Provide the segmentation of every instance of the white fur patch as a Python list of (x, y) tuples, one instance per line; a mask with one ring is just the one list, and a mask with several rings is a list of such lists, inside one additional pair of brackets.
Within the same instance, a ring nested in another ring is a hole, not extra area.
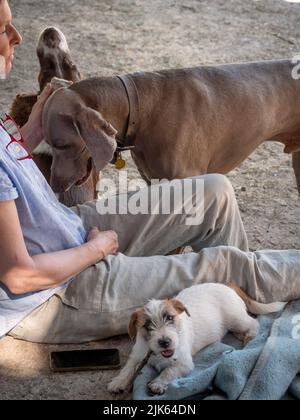
[[(58, 35), (60, 40), (59, 47), (60, 50), (66, 53), (69, 53), (69, 49), (68, 44), (66, 38), (62, 32), (57, 28), (56, 27), (52, 27), (51, 30), (52, 28)], [(44, 45), (42, 36), (45, 30), (41, 33), (39, 40), (38, 46), (38, 50), (39, 49), (43, 50), (44, 54), (51, 54), (53, 51), (54, 50)], [(46, 28), (49, 29), (50, 29), (50, 28)]]
[(157, 321), (162, 319), (162, 315), (164, 310), (164, 303), (162, 302), (164, 301), (152, 299), (154, 300), (150, 300), (145, 307), (144, 310), (147, 316), (152, 319)]
[(34, 154), (44, 154), (49, 156), (53, 156), (53, 152), (51, 146), (49, 145), (44, 141), (41, 143), (40, 143), (38, 147), (34, 150)]

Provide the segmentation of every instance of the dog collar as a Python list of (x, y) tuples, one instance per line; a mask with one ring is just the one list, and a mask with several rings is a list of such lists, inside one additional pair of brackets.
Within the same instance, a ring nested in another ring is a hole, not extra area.
[(115, 165), (118, 170), (125, 168), (126, 163), (122, 156), (122, 152), (135, 149), (134, 142), (139, 123), (139, 114), (140, 106), (139, 97), (138, 93), (137, 88), (132, 78), (128, 75), (124, 75), (122, 76), (116, 76), (122, 84), (125, 90), (128, 99), (129, 107), (129, 116), (124, 138), (117, 138), (118, 147), (115, 152), (114, 157), (111, 163)]
[(121, 76), (116, 76), (121, 82), (125, 90), (128, 99), (129, 107), (129, 116), (127, 126), (125, 133), (125, 137), (123, 139), (119, 139), (119, 143), (124, 147), (134, 147), (134, 141), (138, 127), (139, 123), (139, 119), (140, 105), (139, 97), (136, 85), (130, 75), (125, 75)]

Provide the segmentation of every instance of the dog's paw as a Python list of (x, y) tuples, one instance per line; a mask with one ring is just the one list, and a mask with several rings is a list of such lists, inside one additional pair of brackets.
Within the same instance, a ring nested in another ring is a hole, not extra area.
[(154, 395), (161, 395), (165, 393), (167, 389), (168, 385), (159, 381), (154, 380), (149, 383), (148, 384), (148, 388), (150, 393)]
[(117, 377), (118, 378), (114, 378), (108, 385), (107, 390), (112, 394), (120, 394), (124, 393), (126, 389), (128, 384), (122, 381)]

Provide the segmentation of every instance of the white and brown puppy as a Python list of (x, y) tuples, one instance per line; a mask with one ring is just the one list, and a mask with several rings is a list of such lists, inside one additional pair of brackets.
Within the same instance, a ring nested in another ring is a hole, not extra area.
[(184, 290), (175, 299), (167, 300), (152, 300), (143, 308), (135, 312), (132, 316), (129, 328), (129, 334), (132, 338), (136, 337), (135, 345), (127, 363), (120, 373), (108, 386), (108, 390), (113, 393), (121, 393), (128, 389), (132, 383), (137, 369), (149, 352), (153, 352), (148, 362), (160, 373), (158, 377), (148, 384), (149, 391), (153, 394), (163, 394), (172, 380), (188, 375), (194, 368), (192, 357), (199, 351), (212, 344), (220, 341), (228, 332), (232, 332), (245, 343), (257, 335), (259, 328), (259, 324), (257, 320), (248, 315), (247, 308), (250, 313), (258, 315), (273, 313), (282, 310), (287, 303), (260, 304), (252, 300), (240, 289), (234, 285), (209, 284), (194, 286)]

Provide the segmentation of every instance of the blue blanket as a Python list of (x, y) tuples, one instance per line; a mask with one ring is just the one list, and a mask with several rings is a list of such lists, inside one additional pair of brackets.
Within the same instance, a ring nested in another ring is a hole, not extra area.
[(260, 334), (244, 348), (232, 335), (228, 335), (222, 342), (211, 346), (198, 353), (194, 358), (195, 370), (187, 377), (178, 379), (172, 382), (163, 396), (150, 397), (147, 391), (147, 383), (158, 375), (151, 367), (146, 366), (134, 382), (133, 399), (138, 400), (152, 400), (214, 399), (239, 400), (265, 400), (300, 399), (300, 371), (300, 300), (289, 304), (281, 314), (260, 316)]

